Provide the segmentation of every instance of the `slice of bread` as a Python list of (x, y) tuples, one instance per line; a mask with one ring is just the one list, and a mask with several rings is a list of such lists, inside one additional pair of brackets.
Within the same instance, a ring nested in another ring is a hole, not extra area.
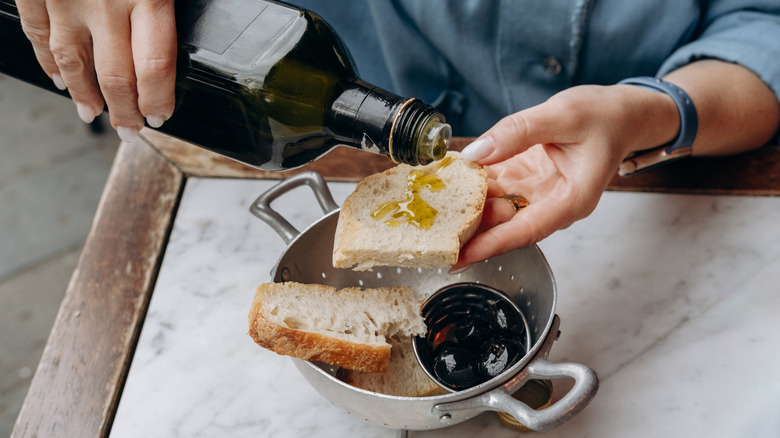
[(406, 397), (419, 397), (440, 395), (448, 392), (438, 385), (425, 373), (415, 357), (413, 349), (413, 341), (411, 337), (395, 338), (390, 340), (391, 346), (391, 357), (387, 371), (383, 373), (375, 373), (356, 371), (340, 368), (337, 372), (337, 378), (353, 386), (366, 390), (382, 394)]
[[(370, 270), (375, 266), (388, 266), (421, 268), (450, 267), (456, 263), (460, 249), (475, 233), (480, 222), (487, 192), (487, 172), (481, 165), (461, 159), (458, 152), (450, 151), (444, 159), (422, 167), (414, 167), (402, 164), (384, 172), (372, 175), (362, 180), (344, 202), (340, 212), (334, 240), (333, 266), (339, 268), (352, 268), (356, 270)], [(429, 228), (414, 222), (430, 219)], [(424, 184), (431, 181), (444, 183), (430, 187)], [(406, 202), (411, 200), (415, 203), (407, 208)], [(425, 206), (433, 207), (435, 215)], [(411, 194), (411, 189), (416, 189), (416, 195)], [(415, 180), (414, 175), (423, 175)]]
[(366, 372), (383, 372), (387, 370), (391, 355), (391, 347), (387, 339), (394, 336), (424, 335), (426, 327), (420, 312), (420, 301), (412, 287), (389, 287), (369, 289), (353, 288), (336, 289), (332, 286), (287, 282), (262, 284), (257, 288), (249, 316), (249, 333), (258, 345), (280, 354)]

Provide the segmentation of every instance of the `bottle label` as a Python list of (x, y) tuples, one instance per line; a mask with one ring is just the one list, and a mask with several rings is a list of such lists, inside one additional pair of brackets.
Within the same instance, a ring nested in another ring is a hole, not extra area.
[(179, 39), (192, 48), (191, 59), (207, 65), (223, 67), (236, 76), (241, 76), (241, 72), (269, 68), (290, 50), (306, 28), (306, 21), (299, 10), (282, 5), (259, 0), (222, 0), (218, 2), (198, 0), (196, 6), (188, 9), (186, 17), (180, 18), (176, 21), (183, 24)]
[(210, 51), (215, 54), (223, 54), (228, 47), (250, 26), (268, 5), (257, 1), (233, 0), (223, 0), (219, 2), (199, 1), (188, 11), (191, 15), (181, 21), (191, 26), (181, 40), (191, 46)]

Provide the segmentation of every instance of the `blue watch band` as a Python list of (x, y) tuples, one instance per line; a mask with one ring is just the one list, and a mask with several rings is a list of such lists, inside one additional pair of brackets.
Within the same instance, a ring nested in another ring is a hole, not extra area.
[(617, 84), (637, 85), (658, 92), (665, 93), (671, 97), (677, 106), (680, 116), (680, 130), (678, 136), (673, 142), (662, 146), (668, 154), (678, 149), (691, 146), (696, 138), (698, 127), (698, 119), (697, 112), (692, 100), (686, 92), (679, 87), (669, 82), (664, 81), (658, 78), (648, 77), (635, 77), (622, 80)]

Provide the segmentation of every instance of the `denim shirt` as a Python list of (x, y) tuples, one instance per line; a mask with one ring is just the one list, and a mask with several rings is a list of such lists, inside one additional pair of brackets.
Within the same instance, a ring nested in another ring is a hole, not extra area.
[(660, 76), (699, 59), (717, 59), (740, 64), (756, 73), (780, 97), (780, 0), (493, 0), (434, 1), (430, 0), (299, 0), (294, 2), (323, 16), (343, 39), (353, 55), (362, 79), (404, 96), (417, 97), (440, 108), (452, 125), (456, 135), (477, 136), (505, 116), (543, 102), (558, 91), (579, 84), (612, 84), (631, 76)]

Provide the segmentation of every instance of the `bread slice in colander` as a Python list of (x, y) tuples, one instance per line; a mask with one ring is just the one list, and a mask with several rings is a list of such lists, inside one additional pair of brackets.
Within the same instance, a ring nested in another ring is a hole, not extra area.
[(387, 339), (394, 336), (424, 335), (426, 327), (420, 312), (420, 301), (411, 287), (355, 288), (337, 289), (331, 286), (291, 282), (262, 284), (257, 288), (249, 316), (249, 334), (258, 345), (280, 354), (313, 361), (319, 361), (344, 368), (375, 373), (386, 371), (391, 357), (391, 347)]
[(350, 370), (341, 368), (337, 371), (336, 377), (353, 386), (366, 390), (382, 394), (406, 397), (421, 397), (445, 394), (447, 391), (433, 381), (425, 372), (415, 357), (413, 345), (413, 340), (409, 337), (394, 337), (390, 339), (391, 349), (391, 358), (386, 373), (374, 373)]
[[(341, 208), (334, 239), (333, 266), (337, 268), (352, 268), (356, 270), (370, 270), (375, 266), (388, 266), (422, 268), (450, 267), (456, 263), (460, 249), (475, 233), (480, 222), (487, 192), (487, 172), (481, 165), (461, 159), (458, 152), (450, 151), (443, 160), (419, 167), (402, 164), (383, 172), (369, 176), (358, 183), (354, 192), (347, 197)], [(433, 209), (421, 208), (408, 208), (404, 202), (410, 200), (410, 176), (413, 171), (433, 177), (426, 180), (425, 175), (418, 180), (423, 183), (438, 179), (441, 183), (436, 186), (419, 184), (414, 202), (423, 202)], [(425, 224), (410, 218), (415, 215), (422, 220), (430, 218), (425, 212), (436, 211), (429, 223)], [(393, 209), (393, 204), (404, 203), (402, 208)]]

